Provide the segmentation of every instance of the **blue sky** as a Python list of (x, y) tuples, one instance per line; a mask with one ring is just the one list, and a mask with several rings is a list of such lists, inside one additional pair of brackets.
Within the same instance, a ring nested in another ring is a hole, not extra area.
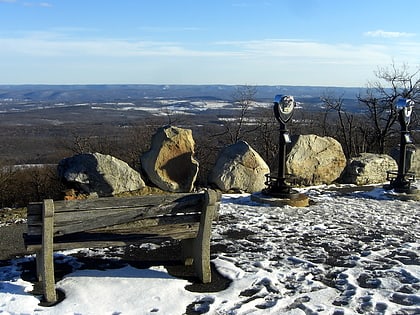
[(420, 0), (391, 1), (387, 0), (153, 0), (48, 0), (44, 1), (18, 0), (0, 0), (0, 84), (137, 84), (141, 83), (160, 84), (210, 84), (362, 86), (375, 79), (374, 73), (380, 67), (405, 64), (416, 70), (420, 63)]

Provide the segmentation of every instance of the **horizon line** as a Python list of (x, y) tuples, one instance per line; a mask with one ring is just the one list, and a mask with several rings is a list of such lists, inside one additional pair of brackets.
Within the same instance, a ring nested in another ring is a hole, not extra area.
[(13, 87), (22, 86), (230, 86), (234, 87), (235, 86), (264, 87), (304, 87), (327, 88), (367, 88), (363, 86), (351, 86), (329, 85), (303, 85), (281, 84), (238, 84), (216, 83), (0, 83), (0, 86), (15, 86)]

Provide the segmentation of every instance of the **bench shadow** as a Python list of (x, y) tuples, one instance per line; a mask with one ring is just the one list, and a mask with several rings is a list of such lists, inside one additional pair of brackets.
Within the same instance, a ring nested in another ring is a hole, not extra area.
[[(115, 273), (107, 273), (107, 277), (126, 277), (149, 278), (163, 279), (173, 277), (186, 280), (190, 283), (184, 288), (189, 291), (202, 293), (207, 292), (216, 292), (224, 290), (229, 287), (231, 280), (224, 277), (218, 272), (213, 263), (211, 263), (212, 280), (210, 283), (204, 284), (196, 277), (193, 266), (186, 266), (180, 257), (181, 247), (179, 243), (150, 249), (139, 246), (128, 246), (111, 248), (109, 252), (98, 251), (97, 256), (93, 251), (88, 254), (83, 251), (67, 255), (59, 254), (54, 254), (55, 280), (57, 283), (70, 273), (75, 273), (75, 277), (79, 276), (102, 277), (102, 271), (107, 271), (115, 269)], [(40, 294), (41, 290), (37, 287), (36, 268), (35, 258), (20, 263), (20, 267), (22, 271), (21, 277), (23, 280), (35, 283), (33, 294)], [(145, 272), (134, 273), (130, 271), (119, 270), (128, 266), (144, 271)], [(167, 270), (167, 273), (154, 270), (147, 270), (147, 268), (162, 266)], [(57, 292), (60, 302), (64, 299), (64, 292)], [(98, 271), (97, 273), (91, 271)]]

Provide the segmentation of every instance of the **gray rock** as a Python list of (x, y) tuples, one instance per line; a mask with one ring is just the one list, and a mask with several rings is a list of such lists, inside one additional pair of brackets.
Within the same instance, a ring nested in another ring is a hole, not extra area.
[(242, 191), (251, 193), (260, 191), (265, 188), (265, 174), (270, 173), (270, 169), (266, 163), (256, 151), (249, 146), (249, 144), (243, 141), (240, 141), (235, 144), (228, 146), (221, 151), (214, 166), (209, 175), (209, 183), (214, 185), (224, 192), (231, 191)]
[(387, 171), (397, 169), (397, 164), (395, 160), (388, 155), (382, 154), (363, 153), (359, 156), (349, 160), (342, 177), (341, 182), (346, 183), (360, 185), (374, 184), (383, 183), (387, 181)]
[(340, 143), (336, 140), (330, 137), (323, 137), (315, 135), (300, 135), (292, 146), (286, 160), (286, 171), (296, 176), (298, 184), (309, 185), (330, 184), (339, 178), (346, 165), (346, 159)]
[(58, 166), (58, 174), (61, 179), (77, 187), (81, 192), (89, 194), (97, 193), (98, 196), (109, 196), (118, 194), (124, 192), (139, 190), (146, 186), (140, 174), (135, 170), (130, 167), (127, 163), (109, 155), (105, 155), (98, 153), (88, 153), (86, 154), (81, 154), (61, 160)]
[(150, 181), (159, 188), (165, 191), (174, 192), (188, 192), (192, 191), (198, 172), (199, 164), (193, 157), (195, 144), (191, 130), (171, 126), (167, 126), (158, 129), (155, 135), (153, 136), (150, 150), (141, 156), (141, 164), (144, 171)]

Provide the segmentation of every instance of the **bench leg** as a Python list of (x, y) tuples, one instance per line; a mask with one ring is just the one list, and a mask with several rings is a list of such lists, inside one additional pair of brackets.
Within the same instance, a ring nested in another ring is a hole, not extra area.
[(210, 254), (210, 242), (206, 241), (205, 235), (197, 236), (197, 239), (187, 239), (181, 240), (182, 250), (184, 262), (185, 266), (194, 266), (195, 275), (199, 278), (202, 283), (207, 283), (211, 282)]
[(43, 288), (44, 294), (44, 299), (47, 304), (53, 304), (57, 301), (57, 297), (55, 287), (54, 264), (53, 256), (53, 252), (43, 251), (41, 255), (43, 263), (41, 267), (41, 280)]
[(185, 239), (181, 240), (182, 252), (185, 266), (189, 266), (193, 265), (195, 273), (202, 283), (207, 283), (211, 282), (210, 254), (210, 235), (211, 231), (203, 220), (206, 217), (203, 214), (202, 217), (199, 228), (198, 233), (195, 239)]
[(44, 293), (43, 284), (42, 277), (43, 279), (42, 272), (42, 265), (43, 265), (41, 257), (42, 257), (42, 250), (37, 250), (35, 253), (36, 272), (36, 276), (37, 282), (34, 283), (34, 286), (32, 292), (35, 295), (43, 295)]
[(204, 228), (194, 241), (193, 250), (194, 250), (193, 255), (193, 263), (195, 271), (197, 275), (200, 279), (202, 283), (210, 283), (211, 281), (210, 253), (210, 233), (206, 233), (211, 230), (209, 228), (207, 231)]
[(42, 282), (42, 277), (43, 279), (42, 272), (42, 264), (43, 266), (42, 257), (42, 250), (38, 250), (37, 252), (36, 250), (35, 257), (36, 266), (37, 280), (38, 282)]
[(189, 266), (193, 265), (193, 257), (194, 239), (183, 239), (182, 241), (181, 239), (182, 257), (183, 257), (185, 266)]
[(42, 242), (42, 246), (39, 264), (40, 264), (40, 268), (36, 267), (40, 270), (41, 280), (43, 285), (44, 297), (46, 304), (53, 304), (57, 301), (57, 297), (55, 289), (54, 264), (53, 251), (53, 221), (54, 205), (52, 199), (47, 199), (49, 200), (44, 200), (43, 214), (44, 220), (43, 225)]
[(205, 197), (205, 205), (201, 215), (200, 224), (197, 236), (193, 241), (193, 264), (197, 275), (203, 283), (210, 283), (211, 281), (210, 250), (211, 229), (212, 223), (214, 218), (217, 213), (218, 206), (217, 204), (218, 200), (218, 196), (215, 192), (210, 190), (206, 192)]

